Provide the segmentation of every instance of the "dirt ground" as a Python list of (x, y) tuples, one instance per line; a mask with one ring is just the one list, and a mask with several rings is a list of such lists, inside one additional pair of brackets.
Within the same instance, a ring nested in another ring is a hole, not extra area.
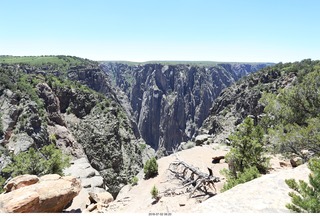
[[(228, 147), (216, 145), (205, 145), (203, 146), (197, 146), (190, 149), (184, 150), (176, 153), (179, 159), (195, 167), (198, 167), (203, 173), (208, 173), (208, 167), (212, 169), (214, 176), (220, 177), (221, 182), (215, 183), (216, 192), (211, 189), (209, 195), (199, 191), (195, 192), (191, 198), (189, 198), (190, 190), (188, 187), (182, 189), (181, 181), (176, 179), (168, 169), (170, 163), (176, 160), (176, 156), (172, 155), (162, 158), (157, 161), (159, 167), (158, 172), (160, 174), (153, 178), (147, 180), (143, 179), (142, 172), (137, 186), (125, 186), (113, 203), (111, 203), (107, 210), (109, 212), (117, 212), (122, 213), (126, 212), (139, 213), (187, 213), (193, 207), (213, 196), (218, 196), (225, 181), (224, 175), (220, 174), (220, 170), (229, 167), (223, 158), (219, 164), (212, 164), (212, 157), (219, 156), (224, 156), (229, 152)], [(271, 162), (273, 168), (271, 172), (276, 172), (284, 168), (279, 165), (279, 157), (272, 157)], [(159, 191), (161, 198), (156, 204), (150, 193), (153, 186), (156, 186)]]
[[(159, 175), (153, 178), (147, 180), (141, 179), (139, 180), (138, 185), (132, 187), (128, 186), (120, 193), (114, 203), (109, 206), (108, 211), (121, 212), (130, 212), (143, 213), (150, 212), (154, 213), (179, 212), (184, 212), (184, 210), (191, 206), (206, 200), (209, 196), (205, 196), (203, 193), (197, 192), (192, 196), (195, 198), (189, 198), (189, 193), (187, 193), (187, 188), (181, 188), (181, 182), (173, 177), (173, 174), (167, 170), (171, 162), (176, 160), (175, 154), (162, 158), (157, 161), (159, 166), (158, 171)], [(224, 177), (218, 172), (222, 169), (228, 166), (222, 158), (219, 164), (212, 164), (212, 157), (217, 156), (223, 156), (229, 151), (224, 148), (214, 150), (212, 146), (197, 146), (193, 148), (181, 151), (176, 153), (180, 159), (193, 166), (198, 168), (203, 172), (208, 173), (207, 166), (213, 170), (213, 175), (219, 177), (223, 180), (215, 185), (218, 194), (224, 183)], [(158, 203), (154, 203), (154, 201), (151, 197), (150, 191), (154, 185), (158, 188), (161, 198)], [(163, 192), (171, 192), (172, 196), (167, 194)], [(211, 190), (212, 194), (214, 194), (215, 190)]]

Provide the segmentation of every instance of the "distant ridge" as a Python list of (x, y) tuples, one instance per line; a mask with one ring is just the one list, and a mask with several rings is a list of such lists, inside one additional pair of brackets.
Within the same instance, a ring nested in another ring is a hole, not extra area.
[(120, 60), (119, 61), (115, 60), (107, 60), (105, 61), (100, 61), (98, 62), (105, 63), (120, 63), (130, 65), (136, 65), (155, 64), (173, 65), (177, 65), (184, 64), (182, 65), (201, 66), (207, 67), (216, 66), (222, 64), (232, 64), (230, 65), (237, 64), (250, 64), (252, 65), (265, 64), (268, 66), (272, 66), (276, 64), (272, 62), (233, 62), (213, 61), (195, 61), (175, 60), (156, 60), (141, 62), (128, 61)]

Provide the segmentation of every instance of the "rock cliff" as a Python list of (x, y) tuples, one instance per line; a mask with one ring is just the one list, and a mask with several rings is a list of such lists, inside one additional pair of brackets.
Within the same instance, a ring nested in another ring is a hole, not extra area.
[(155, 63), (134, 65), (128, 64), (107, 62), (101, 65), (102, 69), (108, 74), (113, 82), (122, 92), (125, 96), (129, 103), (133, 118), (136, 122), (140, 133), (144, 140), (161, 154), (165, 154), (178, 146), (182, 141), (186, 141), (194, 137), (197, 130), (208, 116), (210, 109), (222, 90), (230, 85), (242, 77), (269, 65), (267, 64), (217, 64), (213, 66), (201, 66), (185, 64), (168, 65)]
[[(104, 183), (109, 189), (110, 193), (115, 196), (123, 185), (127, 184), (130, 179), (139, 172), (142, 167), (142, 152), (141, 145), (145, 143), (134, 133), (133, 127), (110, 84), (104, 72), (99, 68), (98, 63), (74, 57), (57, 57), (59, 64), (47, 62), (40, 65), (24, 64), (0, 64), (1, 76), (0, 81), (0, 138), (1, 150), (0, 166), (1, 170), (11, 161), (10, 152), (17, 154), (33, 147), (37, 149), (54, 142), (66, 154), (70, 154), (74, 159), (86, 157), (93, 168), (97, 170), (103, 178)], [(72, 65), (70, 61), (77, 61)]]
[(278, 64), (277, 67), (272, 67), (263, 69), (260, 71), (243, 78), (229, 87), (224, 89), (216, 99), (210, 111), (210, 113), (199, 130), (199, 134), (211, 134), (215, 136), (215, 142), (224, 142), (227, 137), (244, 118), (250, 115), (257, 121), (262, 116), (260, 116), (263, 112), (264, 108), (263, 104), (259, 103), (261, 97), (263, 92), (276, 93), (278, 89), (284, 88), (289, 85), (295, 80), (296, 74), (294, 71), (283, 72), (283, 68), (288, 67), (283, 64)]

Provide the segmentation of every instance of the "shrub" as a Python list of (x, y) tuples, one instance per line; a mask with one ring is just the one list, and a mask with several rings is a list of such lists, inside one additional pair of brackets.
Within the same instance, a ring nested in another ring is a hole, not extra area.
[(131, 185), (134, 186), (138, 184), (139, 179), (135, 176), (131, 179)]
[(230, 152), (226, 156), (226, 161), (228, 162), (230, 170), (223, 170), (222, 174), (226, 175), (227, 181), (223, 187), (223, 191), (227, 190), (231, 188), (240, 183), (244, 183), (260, 176), (260, 173), (266, 173), (268, 166), (269, 159), (263, 155), (265, 151), (262, 145), (263, 132), (260, 126), (254, 126), (253, 119), (247, 117), (244, 121), (239, 127), (236, 132), (229, 136), (231, 148)]
[(158, 199), (159, 192), (155, 185), (154, 185), (151, 190), (150, 192), (153, 199)]
[(222, 170), (222, 173), (226, 175), (227, 175), (227, 181), (223, 186), (223, 187), (221, 191), (223, 192), (239, 184), (241, 184), (252, 180), (256, 178), (261, 176), (257, 168), (255, 167), (249, 167), (251, 168), (246, 168), (243, 172), (239, 174), (237, 178), (235, 178), (232, 176), (228, 176), (228, 172), (226, 169)]
[(55, 144), (56, 144), (57, 139), (56, 134), (51, 134), (49, 137), (49, 139), (50, 143)]
[(9, 164), (1, 171), (5, 173), (10, 173), (12, 177), (20, 175), (27, 174), (39, 175), (39, 176), (47, 174), (56, 174), (63, 175), (63, 169), (69, 165), (70, 160), (69, 156), (64, 155), (63, 153), (52, 144), (51, 145), (45, 146), (39, 151), (35, 150), (34, 148), (30, 148), (28, 151), (17, 154), (12, 157), (12, 163)]
[(140, 150), (142, 151), (146, 149), (146, 147), (147, 147), (145, 143), (142, 143), (138, 146), (140, 146)]
[(148, 160), (144, 166), (144, 171), (145, 177), (146, 179), (156, 176), (158, 173), (158, 165), (156, 160), (155, 157), (154, 157), (149, 160)]
[(309, 161), (308, 166), (312, 173), (309, 176), (309, 184), (301, 180), (297, 183), (294, 179), (289, 179), (285, 180), (286, 184), (296, 192), (290, 192), (289, 195), (292, 199), (292, 203), (286, 205), (287, 208), (295, 212), (304, 213), (320, 213), (320, 198), (319, 200), (320, 194), (320, 159), (314, 159), (314, 158)]
[(232, 134), (229, 138), (231, 142), (231, 148), (230, 152), (226, 156), (226, 160), (230, 162), (232, 160), (234, 167), (233, 173), (235, 178), (237, 178), (237, 172), (244, 172), (244, 170), (252, 167), (256, 167), (260, 173), (264, 173), (267, 171), (269, 159), (263, 155), (265, 151), (262, 145), (263, 132), (260, 126), (254, 127), (253, 119), (247, 117), (234, 134)]

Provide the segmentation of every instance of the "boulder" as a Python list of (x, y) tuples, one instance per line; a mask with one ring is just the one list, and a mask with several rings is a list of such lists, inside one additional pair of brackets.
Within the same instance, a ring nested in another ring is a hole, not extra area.
[(197, 146), (199, 146), (203, 144), (204, 144), (205, 140), (206, 142), (210, 136), (211, 135), (205, 134), (201, 135), (199, 135), (195, 138), (195, 142)]
[(287, 162), (283, 161), (279, 161), (280, 168), (281, 167), (290, 167), (290, 164)]
[(88, 188), (93, 187), (91, 188), (96, 187), (103, 188), (104, 184), (103, 179), (101, 176), (94, 176), (90, 178), (84, 178), (81, 180), (82, 184), (82, 187)]
[(87, 192), (91, 191), (91, 189), (96, 188), (105, 188), (105, 186), (102, 175), (101, 177), (99, 173), (99, 172), (91, 166), (87, 159), (87, 158), (82, 157), (84, 158), (77, 159), (71, 162), (71, 166), (67, 168), (64, 169), (64, 174), (67, 175), (71, 175), (76, 177), (80, 179), (82, 187), (88, 189)]
[[(50, 178), (44, 178), (45, 180), (37, 183), (26, 186), (21, 187), (10, 192), (0, 195), (0, 212), (11, 213), (56, 213), (60, 212), (72, 201), (74, 197), (78, 195), (81, 189), (81, 182), (74, 177), (70, 176), (62, 177), (58, 179), (54, 178), (51, 181)], [(29, 176), (30, 180), (31, 179), (35, 178)], [(27, 176), (23, 177), (27, 179)]]
[(302, 165), (303, 163), (303, 159), (300, 157), (295, 157), (291, 159), (290, 158), (290, 162), (292, 166), (292, 167), (296, 167)]
[(18, 176), (10, 180), (4, 187), (5, 192), (7, 193), (18, 189), (24, 187), (34, 184), (38, 182), (39, 182), (39, 178), (35, 175), (20, 175), (22, 176)]
[(72, 204), (64, 211), (69, 212), (84, 212), (86, 209), (91, 203), (90, 198), (89, 200), (89, 195), (86, 189), (84, 188), (82, 188), (79, 194), (73, 199)]
[(89, 200), (90, 198), (91, 202), (96, 203), (94, 202), (98, 203), (107, 204), (113, 201), (114, 200), (112, 196), (109, 192), (104, 192), (98, 193), (90, 192), (89, 195)]

